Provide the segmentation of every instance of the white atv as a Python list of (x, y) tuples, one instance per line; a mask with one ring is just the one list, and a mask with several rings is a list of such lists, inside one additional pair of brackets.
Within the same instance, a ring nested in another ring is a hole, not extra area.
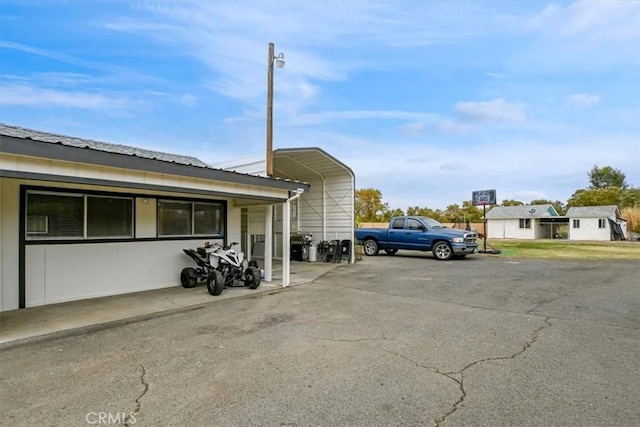
[[(197, 264), (198, 268), (187, 267), (181, 271), (181, 282), (183, 287), (188, 288), (195, 287), (199, 281), (206, 280), (208, 293), (215, 296), (220, 295), (225, 287), (238, 286), (244, 286), (254, 289), (260, 287), (261, 277), (257, 261), (253, 260), (249, 261), (245, 259), (244, 253), (236, 249), (238, 243), (234, 242), (225, 247), (217, 243), (211, 244), (205, 241), (205, 246), (197, 248), (197, 251), (190, 249), (183, 249), (184, 253), (191, 257)], [(235, 285), (239, 281), (242, 285)]]

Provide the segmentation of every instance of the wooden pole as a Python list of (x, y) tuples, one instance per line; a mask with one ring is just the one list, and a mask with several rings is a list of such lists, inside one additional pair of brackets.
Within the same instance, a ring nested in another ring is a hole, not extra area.
[(267, 84), (268, 88), (267, 95), (267, 123), (266, 127), (267, 131), (266, 138), (266, 170), (267, 176), (272, 177), (273, 175), (273, 77), (274, 55), (274, 43), (269, 43), (268, 56), (268, 79)]

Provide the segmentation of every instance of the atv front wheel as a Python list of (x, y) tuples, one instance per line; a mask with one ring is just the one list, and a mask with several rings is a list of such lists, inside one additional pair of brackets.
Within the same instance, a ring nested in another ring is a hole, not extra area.
[(215, 271), (210, 272), (207, 281), (207, 289), (210, 294), (214, 296), (217, 296), (221, 294), (224, 288), (224, 284), (222, 275), (219, 271)]

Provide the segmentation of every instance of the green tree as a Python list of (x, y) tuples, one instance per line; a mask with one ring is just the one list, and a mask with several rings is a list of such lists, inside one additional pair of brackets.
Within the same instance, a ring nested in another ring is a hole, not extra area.
[(576, 190), (567, 202), (567, 207), (615, 205), (622, 207), (623, 196), (624, 192), (620, 187), (610, 187), (608, 188), (584, 189)]
[(560, 215), (564, 215), (566, 211), (566, 209), (563, 202), (559, 201), (552, 201), (545, 199), (535, 199), (530, 202), (531, 206), (532, 205), (551, 204), (559, 214)]
[[(382, 198), (382, 194), (380, 190), (371, 188), (357, 190), (356, 193), (355, 210), (357, 222), (375, 222), (383, 220), (382, 218), (390, 209), (387, 203), (383, 203)], [(380, 216), (376, 215), (379, 211)]]
[(392, 217), (400, 216), (404, 216), (404, 212), (401, 209), (397, 208), (396, 209), (388, 210), (384, 212), (382, 216), (381, 221), (385, 222), (389, 222), (390, 221)]
[(441, 210), (435, 210), (425, 207), (421, 208), (417, 206), (413, 207), (409, 207), (407, 210), (407, 215), (418, 216), (423, 216), (430, 217), (438, 221), (443, 221), (443, 214)]
[(640, 189), (631, 187), (623, 190), (622, 199), (619, 206), (621, 209), (628, 208), (636, 208), (640, 207)]
[(520, 206), (524, 205), (524, 203), (520, 201), (514, 200), (503, 200), (501, 206)]
[(589, 180), (591, 184), (590, 189), (599, 189), (615, 187), (626, 189), (628, 186), (626, 182), (626, 175), (621, 170), (606, 166), (600, 168), (595, 164), (589, 173), (588, 171)]

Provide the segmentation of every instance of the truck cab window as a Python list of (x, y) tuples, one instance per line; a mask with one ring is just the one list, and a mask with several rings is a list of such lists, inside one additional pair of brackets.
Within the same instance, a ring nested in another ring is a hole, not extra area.
[(395, 229), (403, 229), (404, 227), (405, 218), (395, 218), (392, 223), (392, 228)]
[(417, 220), (415, 219), (409, 218), (407, 221), (407, 229), (412, 230), (420, 230), (424, 228), (422, 224)]

